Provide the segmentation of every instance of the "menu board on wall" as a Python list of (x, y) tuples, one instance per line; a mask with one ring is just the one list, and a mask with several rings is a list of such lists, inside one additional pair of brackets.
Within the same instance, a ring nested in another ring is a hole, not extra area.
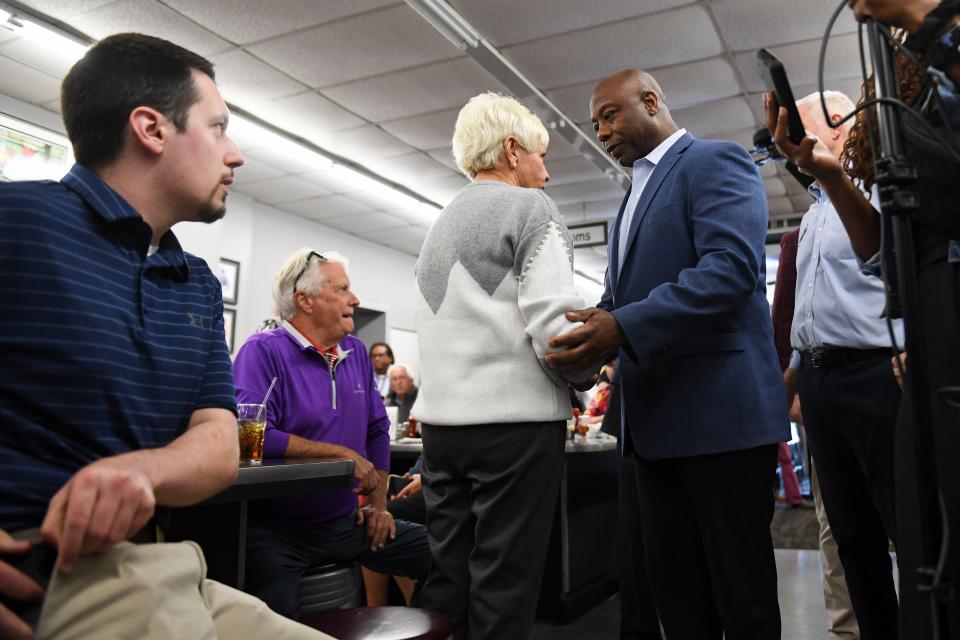
[(0, 181), (14, 181), (47, 179), (58, 180), (66, 174), (73, 162), (72, 150), (67, 139), (58, 134), (0, 114)]

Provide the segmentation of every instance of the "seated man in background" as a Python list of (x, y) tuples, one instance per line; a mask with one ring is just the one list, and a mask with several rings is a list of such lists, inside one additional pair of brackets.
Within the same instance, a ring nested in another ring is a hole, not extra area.
[[(224, 333), (220, 285), (203, 260), (184, 252), (170, 227), (181, 221), (214, 222), (223, 216), (230, 182), (244, 159), (226, 133), (229, 112), (217, 89), (211, 62), (170, 42), (139, 34), (118, 34), (92, 47), (67, 75), (62, 86), (62, 112), (77, 163), (61, 181), (0, 184), (0, 269), (5, 274), (0, 299), (0, 469), (0, 528), (28, 538), (39, 526), (44, 541), (29, 550), (0, 531), (0, 547), (11, 565), (22, 561), (10, 552), (29, 553), (24, 563), (38, 582), (50, 581), (36, 633), (43, 638), (327, 638), (272, 613), (257, 599), (206, 579), (202, 554), (194, 544), (131, 544), (155, 539), (165, 514), (156, 507), (194, 505), (228, 486), (236, 475), (238, 451), (235, 397)], [(6, 601), (43, 596), (41, 589), (0, 561), (0, 589)], [(0, 605), (0, 637), (32, 637), (29, 627)]]
[(418, 391), (408, 366), (402, 363), (396, 363), (389, 368), (389, 375), (391, 391), (386, 399), (386, 406), (398, 406), (398, 422), (402, 423), (408, 420), (410, 411), (417, 397)]
[[(275, 279), (273, 295), (283, 321), (281, 328), (252, 335), (239, 351), (234, 364), (238, 399), (240, 403), (261, 403), (274, 377), (279, 381), (267, 402), (264, 457), (348, 458), (355, 461), (358, 487), (251, 503), (246, 581), (251, 592), (265, 600), (274, 610), (294, 619), (298, 614), (297, 585), (306, 568), (332, 562), (358, 562), (377, 571), (419, 579), (426, 576), (430, 555), (424, 527), (395, 519), (385, 508), (389, 462), (388, 418), (374, 383), (374, 373), (362, 341), (348, 334), (354, 329), (353, 312), (359, 301), (350, 288), (346, 258), (333, 252), (321, 254), (304, 247), (291, 255)], [(367, 506), (358, 509), (357, 494), (367, 495)]]
[(376, 387), (379, 394), (382, 398), (386, 399), (390, 392), (389, 368), (394, 364), (394, 355), (391, 346), (384, 342), (375, 342), (370, 347), (369, 352), (371, 363), (374, 369)]

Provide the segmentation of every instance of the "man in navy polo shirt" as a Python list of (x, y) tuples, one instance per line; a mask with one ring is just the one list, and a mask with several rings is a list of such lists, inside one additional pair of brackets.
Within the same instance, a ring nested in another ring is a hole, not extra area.
[[(389, 462), (389, 421), (375, 382), (374, 371), (362, 341), (348, 334), (354, 330), (353, 312), (360, 302), (351, 290), (346, 258), (334, 252), (319, 253), (304, 247), (291, 256), (275, 278), (274, 299), (283, 321), (282, 327), (252, 335), (238, 353), (234, 365), (238, 402), (261, 402), (274, 377), (279, 381), (268, 401), (264, 457), (348, 458), (355, 460), (356, 488), (251, 503), (246, 577), (249, 590), (276, 611), (290, 617), (297, 616), (297, 583), (306, 568), (332, 562), (356, 561), (378, 572), (421, 579), (427, 574), (430, 553), (424, 526), (395, 520), (385, 507)], [(366, 507), (358, 509), (357, 494), (368, 495)]]
[[(203, 579), (202, 557), (190, 544), (136, 545), (124, 541), (150, 535), (158, 506), (189, 506), (227, 487), (236, 474), (238, 456), (234, 388), (224, 337), (220, 285), (202, 260), (183, 252), (170, 227), (181, 221), (212, 222), (222, 217), (230, 183), (243, 158), (226, 133), (228, 110), (215, 85), (210, 62), (169, 42), (138, 34), (121, 34), (104, 39), (70, 70), (62, 85), (62, 113), (78, 162), (60, 182), (31, 182), (0, 185), (0, 398), (0, 529), (17, 532), (40, 528), (44, 542), (31, 549), (33, 559), (45, 548), (58, 552), (55, 570), (33, 572), (39, 580), (51, 578), (37, 632), (43, 637), (239, 637), (251, 629), (281, 637), (319, 637), (313, 632), (271, 613), (256, 599)], [(0, 561), (0, 594), (7, 603), (42, 595), (35, 584)], [(30, 629), (6, 608), (0, 606), (0, 637), (29, 637)], [(25, 551), (0, 532), (0, 552)]]

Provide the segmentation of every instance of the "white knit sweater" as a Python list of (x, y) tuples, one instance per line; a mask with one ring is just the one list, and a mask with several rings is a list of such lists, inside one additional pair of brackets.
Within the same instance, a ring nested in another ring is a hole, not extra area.
[[(553, 201), (540, 190), (520, 188), (493, 181), (477, 181), (465, 187), (439, 215), (423, 245), (417, 265), (416, 321), (420, 356), (421, 388), (410, 415), (433, 426), (563, 420), (571, 416), (566, 380), (544, 363), (548, 339), (579, 326), (564, 319), (564, 312), (585, 307), (574, 287), (572, 242)], [(589, 377), (595, 369), (571, 377), (580, 381)]]

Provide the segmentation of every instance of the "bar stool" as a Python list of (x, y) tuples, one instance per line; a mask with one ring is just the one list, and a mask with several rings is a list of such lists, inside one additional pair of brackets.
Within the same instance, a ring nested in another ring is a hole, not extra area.
[(329, 564), (312, 567), (305, 571), (298, 585), (299, 617), (303, 618), (325, 611), (359, 606), (359, 594), (357, 586), (357, 570), (354, 564)]
[(357, 608), (329, 611), (306, 617), (301, 617), (300, 622), (310, 627), (321, 631), (341, 640), (445, 640), (452, 636), (452, 623), (446, 615), (417, 608), (389, 606), (391, 607)]

